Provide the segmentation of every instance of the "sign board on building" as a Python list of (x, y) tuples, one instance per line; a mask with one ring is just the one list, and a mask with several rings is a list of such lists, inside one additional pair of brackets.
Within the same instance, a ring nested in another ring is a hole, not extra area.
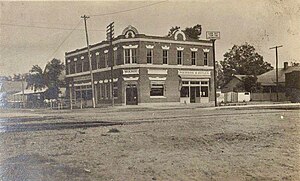
[(178, 74), (180, 75), (184, 75), (199, 76), (210, 76), (210, 73), (212, 72), (208, 71), (192, 71), (182, 70), (178, 70)]
[(127, 70), (123, 70), (123, 75), (130, 75), (135, 74), (139, 74), (139, 69), (125, 69)]
[(207, 31), (206, 34), (206, 38), (209, 39), (220, 39), (220, 31)]
[(73, 79), (75, 82), (79, 81), (90, 80), (91, 78), (91, 76), (90, 75), (86, 75), (87, 76), (74, 77)]

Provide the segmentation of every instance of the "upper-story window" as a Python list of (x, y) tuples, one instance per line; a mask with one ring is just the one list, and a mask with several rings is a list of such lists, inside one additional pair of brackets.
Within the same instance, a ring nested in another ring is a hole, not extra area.
[(208, 65), (208, 52), (204, 52), (204, 65)]
[(130, 45), (128, 46), (123, 46), (124, 50), (124, 64), (138, 63), (137, 62), (137, 49), (138, 45), (133, 45), (135, 46)]
[(104, 61), (105, 67), (108, 67), (108, 52), (105, 52), (104, 55)]
[(97, 52), (95, 53), (96, 57), (96, 60), (97, 68), (100, 69), (100, 56), (99, 52)]
[(197, 52), (193, 51), (191, 53), (191, 61), (192, 65), (196, 65), (196, 53)]
[(147, 64), (152, 64), (153, 62), (153, 49), (147, 49)]
[(207, 66), (208, 64), (208, 52), (211, 50), (207, 49), (203, 49), (204, 55), (203, 60), (204, 58), (204, 65)]
[(168, 50), (163, 50), (163, 64), (168, 64)]
[(183, 63), (183, 51), (179, 50), (177, 52), (177, 63), (178, 65), (182, 65)]

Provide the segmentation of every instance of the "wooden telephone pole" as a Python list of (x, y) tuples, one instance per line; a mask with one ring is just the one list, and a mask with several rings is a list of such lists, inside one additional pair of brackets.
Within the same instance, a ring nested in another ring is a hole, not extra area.
[(279, 46), (272, 47), (269, 49), (275, 49), (276, 55), (276, 100), (278, 103), (279, 99), (278, 93), (279, 89), (278, 74), (278, 48), (284, 47), (281, 45)]
[(88, 37), (88, 34), (86, 21), (89, 17), (85, 15), (84, 15), (80, 17), (84, 19), (85, 30), (86, 36), (87, 45), (88, 53), (89, 67), (91, 79), (92, 91), (92, 96), (93, 108), (97, 107), (96, 106), (95, 101), (95, 95), (94, 82), (92, 70), (92, 65), (90, 53), (90, 49)]
[(113, 108), (114, 104), (114, 90), (113, 75), (114, 59), (113, 54), (113, 50), (112, 43), (114, 36), (114, 22), (110, 23), (107, 27), (107, 39), (109, 42), (109, 57), (111, 70), (110, 73), (111, 78), (110, 83), (110, 88), (111, 92), (110, 90), (111, 104)]

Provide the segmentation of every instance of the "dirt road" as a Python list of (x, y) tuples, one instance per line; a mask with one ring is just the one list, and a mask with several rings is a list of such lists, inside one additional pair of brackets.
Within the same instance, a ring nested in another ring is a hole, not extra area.
[(191, 109), (181, 109), (159, 110), (131, 108), (127, 109), (96, 109), (56, 111), (46, 110), (0, 110), (0, 161), (1, 165), (0, 170), (1, 180), (123, 180), (278, 180), (300, 180), (300, 120), (299, 110), (269, 109), (237, 110)]

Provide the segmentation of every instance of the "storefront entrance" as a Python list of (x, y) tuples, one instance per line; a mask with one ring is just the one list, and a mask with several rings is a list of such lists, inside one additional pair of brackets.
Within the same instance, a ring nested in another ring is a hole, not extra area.
[(137, 105), (138, 103), (138, 98), (137, 89), (136, 85), (127, 85), (126, 88), (126, 105)]

